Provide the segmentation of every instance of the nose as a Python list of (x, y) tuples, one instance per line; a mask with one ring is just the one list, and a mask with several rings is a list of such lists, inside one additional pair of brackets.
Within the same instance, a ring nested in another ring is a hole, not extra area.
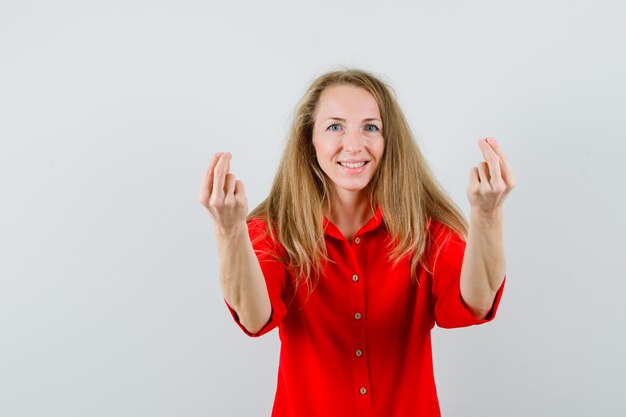
[(363, 148), (363, 144), (361, 132), (357, 129), (348, 129), (343, 138), (343, 145), (345, 152), (356, 153), (360, 152)]

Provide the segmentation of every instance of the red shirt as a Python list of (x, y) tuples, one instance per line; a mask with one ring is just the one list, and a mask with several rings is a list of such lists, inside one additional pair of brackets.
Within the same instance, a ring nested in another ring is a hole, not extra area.
[[(254, 245), (266, 283), (272, 307), (271, 319), (257, 334), (251, 334), (240, 324), (236, 312), (226, 304), (236, 322), (247, 335), (257, 338), (278, 326), (281, 343), (277, 386), (272, 417), (421, 417), (440, 416), (433, 371), (430, 333), (435, 324), (446, 329), (484, 323), (494, 319), (504, 285), (499, 289), (491, 312), (485, 320), (476, 319), (464, 306), (460, 293), (460, 274), (466, 243), (448, 227), (438, 222), (432, 222), (429, 227), (436, 242), (443, 245), (437, 257), (434, 251), (427, 261), (433, 275), (419, 267), (419, 287), (410, 280), (409, 258), (405, 257), (395, 269), (387, 259), (385, 246), (388, 236), (380, 209), (357, 233), (352, 241), (348, 241), (334, 224), (325, 218), (325, 240), (331, 262), (326, 265), (324, 274), (307, 301), (307, 285), (300, 285), (293, 299), (293, 275), (267, 253), (281, 253), (267, 239)], [(254, 219), (247, 224), (252, 242), (267, 228), (262, 220)]]

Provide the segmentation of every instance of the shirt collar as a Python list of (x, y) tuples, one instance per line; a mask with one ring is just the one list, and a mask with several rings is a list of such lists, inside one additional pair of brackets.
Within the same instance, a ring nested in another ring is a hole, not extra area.
[[(380, 207), (377, 208), (372, 218), (365, 223), (354, 236), (358, 236), (375, 229), (381, 225), (383, 217)], [(337, 226), (324, 216), (323, 222), (324, 234), (335, 238), (344, 240), (345, 238)]]

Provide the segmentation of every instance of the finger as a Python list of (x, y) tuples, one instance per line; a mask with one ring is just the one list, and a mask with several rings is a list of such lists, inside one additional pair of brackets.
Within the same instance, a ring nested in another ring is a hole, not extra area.
[(477, 167), (473, 167), (470, 169), (469, 176), (469, 183), (468, 188), (472, 194), (478, 191), (480, 187), (480, 182), (479, 171)]
[(245, 187), (242, 181), (241, 180), (237, 180), (235, 184), (235, 188), (234, 193), (235, 197), (239, 199), (245, 199)]
[(513, 185), (515, 182), (512, 170), (505, 155), (504, 154), (498, 142), (493, 138), (489, 138), (488, 141), (491, 147), (500, 159), (502, 167), (502, 171), (503, 177), (507, 184)]
[(232, 156), (229, 152), (225, 152), (219, 159), (214, 170), (214, 182), (213, 187), (212, 194), (215, 198), (219, 200), (223, 200), (224, 196), (224, 192), (225, 180), (227, 174), (230, 166), (230, 160)]
[(479, 179), (481, 187), (487, 189), (491, 189), (488, 165), (487, 163), (483, 161), (479, 164), (477, 168), (479, 176)]
[(207, 190), (209, 195), (211, 194), (213, 184), (214, 170), (217, 163), (219, 159), (223, 152), (216, 152), (213, 156), (204, 174), (202, 187)]
[(489, 169), (490, 177), (496, 180), (501, 179), (502, 177), (500, 162), (500, 158), (499, 157), (487, 142), (486, 139), (481, 139), (478, 141), (480, 149), (487, 164)]
[(235, 175), (232, 173), (228, 173), (227, 175), (226, 173), (225, 183), (224, 187), (225, 199), (230, 199), (228, 198), (234, 199), (234, 193), (235, 189), (236, 181)]
[(228, 174), (230, 171), (230, 167), (232, 158), (232, 154), (229, 152), (224, 153), (228, 156), (226, 160), (224, 161), (225, 165), (224, 164), (225, 174)]

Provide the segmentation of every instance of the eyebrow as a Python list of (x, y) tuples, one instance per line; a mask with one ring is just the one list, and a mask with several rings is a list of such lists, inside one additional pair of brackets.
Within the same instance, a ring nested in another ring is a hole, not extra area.
[[(326, 121), (331, 120), (335, 120), (345, 122), (346, 120), (346, 119), (335, 117), (330, 117), (325, 120)], [(365, 122), (372, 121), (377, 121), (382, 123), (382, 120), (375, 118), (367, 118), (362, 120)]]

